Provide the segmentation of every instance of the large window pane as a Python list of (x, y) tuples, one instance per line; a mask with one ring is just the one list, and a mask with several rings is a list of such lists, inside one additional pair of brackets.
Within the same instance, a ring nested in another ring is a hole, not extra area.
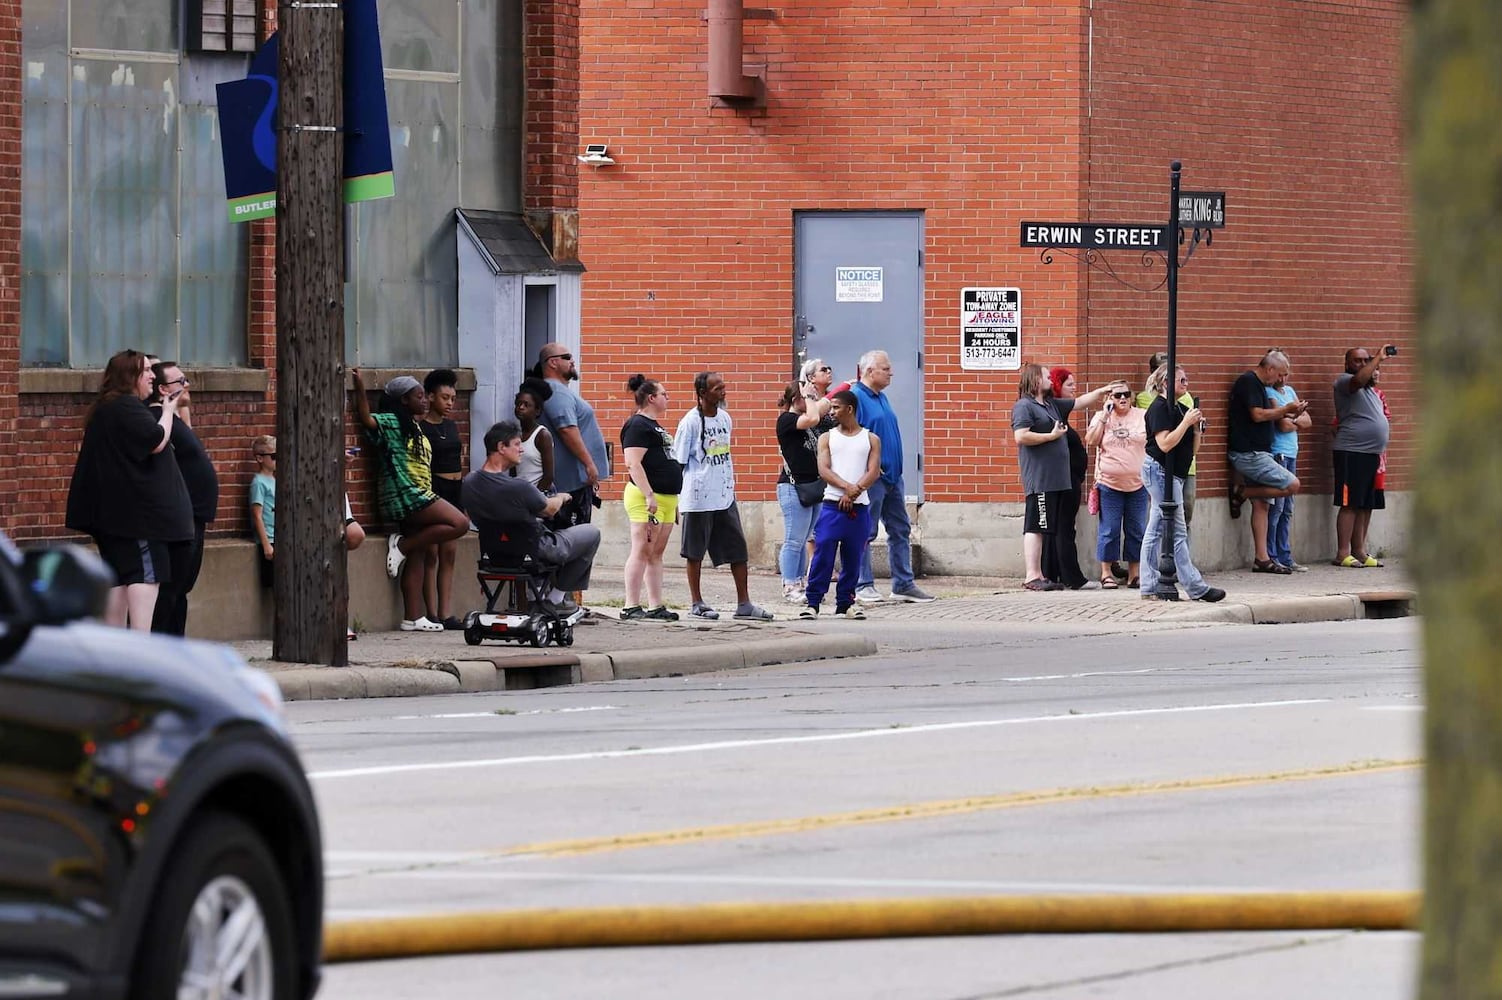
[(231, 366), (245, 364), (248, 300), (249, 226), (231, 223), (227, 218), (222, 156), (216, 110), (215, 83), (244, 77), (248, 60), (241, 56), (195, 56), (184, 61), (181, 74), (182, 128), (181, 180), (180, 343), (174, 356), (198, 365)]
[[(179, 0), (71, 0), (72, 20), (72, 46), (82, 48), (160, 52), (178, 52), (178, 24)], [(65, 0), (54, 0), (59, 6)]]
[(458, 195), (457, 145), (458, 85), (387, 80), (387, 90), (397, 197), (359, 205), (354, 301), (347, 300), (347, 332), (353, 326), (349, 355), (362, 364), (392, 366), (450, 364), (457, 362), (457, 276), (453, 215)]
[(377, 4), (384, 63), (387, 69), (433, 71), (459, 73), (458, 39), (459, 35), (459, 0), (379, 0)]
[(73, 144), (72, 367), (98, 366), (125, 346), (168, 355), (176, 349), (177, 192), (176, 187), (177, 131), (176, 68), (173, 64), (75, 61), (73, 67), (71, 118)]
[(465, 9), (462, 80), (464, 117), (462, 167), (462, 198), (464, 207), (521, 212), (521, 196), (523, 73), (520, 0), (470, 0)]
[[(22, 364), (55, 367), (68, 365), (68, 103), (68, 61), (61, 43), (27, 45), (23, 83), (22, 200)], [(45, 23), (38, 23), (34, 32), (28, 6), (27, 43), (50, 34)]]

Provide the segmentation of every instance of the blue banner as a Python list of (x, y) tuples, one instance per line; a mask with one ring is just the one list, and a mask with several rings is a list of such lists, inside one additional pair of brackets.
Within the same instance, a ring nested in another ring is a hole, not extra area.
[[(273, 34), (254, 55), (247, 78), (216, 86), (229, 215), (232, 222), (244, 222), (276, 215), (276, 120), (279, 92), (277, 35)], [(394, 197), (394, 178), (376, 0), (343, 0), (344, 28), (344, 173), (343, 200), (348, 203)]]

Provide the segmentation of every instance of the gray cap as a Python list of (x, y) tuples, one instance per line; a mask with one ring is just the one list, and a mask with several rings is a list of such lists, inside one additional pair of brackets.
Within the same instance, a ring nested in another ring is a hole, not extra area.
[(407, 375), (402, 375), (394, 378), (387, 382), (384, 388), (385, 393), (394, 399), (400, 400), (413, 390), (422, 388), (422, 384), (414, 377)]

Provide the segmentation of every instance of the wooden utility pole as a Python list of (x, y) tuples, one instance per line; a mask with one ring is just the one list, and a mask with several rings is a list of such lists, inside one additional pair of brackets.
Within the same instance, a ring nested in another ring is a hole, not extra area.
[(1502, 569), (1502, 494), (1497, 490), (1502, 451), (1502, 238), (1502, 7), (1496, 0), (1429, 0), (1411, 5), (1408, 78), (1409, 159), (1414, 219), (1420, 377), (1410, 398), (1420, 409), (1421, 430), (1410, 550), (1420, 586), (1425, 657), (1426, 729), (1425, 881), (1420, 995), (1426, 1000), (1502, 998), (1502, 694)]
[(303, 0), (281, 5), (279, 19), (278, 189), (276, 242), (278, 455), (273, 648), (274, 659), (341, 666), (347, 663), (348, 584), (343, 538), (344, 454), (343, 159), (343, 16), (338, 0)]

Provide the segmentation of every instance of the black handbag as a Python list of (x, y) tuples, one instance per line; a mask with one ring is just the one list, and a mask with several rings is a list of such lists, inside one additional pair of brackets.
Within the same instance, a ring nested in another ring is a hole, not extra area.
[(809, 507), (817, 505), (822, 501), (825, 489), (825, 484), (822, 479), (801, 483), (794, 480), (789, 465), (784, 460), (784, 469), (788, 477), (789, 482), (794, 486), (800, 504), (805, 507)]

